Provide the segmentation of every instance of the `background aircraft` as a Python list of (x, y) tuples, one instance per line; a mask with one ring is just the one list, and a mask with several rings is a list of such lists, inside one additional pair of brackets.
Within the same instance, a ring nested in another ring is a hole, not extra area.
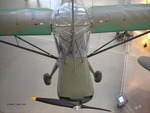
[[(105, 23), (108, 22), (108, 24), (111, 19), (110, 18), (107, 20), (105, 20)], [(110, 26), (106, 24), (103, 25), (105, 26), (106, 25), (106, 30), (108, 29), (109, 30), (107, 27)], [(19, 24), (17, 19), (16, 22), (17, 27)], [(103, 23), (102, 21), (104, 20), (101, 20), (97, 23)], [(124, 20), (119, 22), (122, 24), (124, 23), (122, 22), (126, 20)], [(101, 31), (97, 31), (97, 30), (96, 28), (95, 31), (97, 32), (101, 32)], [(23, 32), (25, 31), (19, 31), (19, 33)], [(34, 22), (34, 25), (38, 24)], [(140, 27), (142, 28), (139, 29), (146, 29), (144, 28)], [(40, 24), (42, 25), (42, 21)], [(105, 32), (104, 30), (103, 32)], [(52, 55), (51, 57), (53, 57)], [(98, 8), (99, 8), (99, 7), (98, 6)], [(5, 17), (5, 19), (6, 19), (6, 18)], [(112, 20), (113, 20), (113, 19), (112, 18)], [(10, 25), (10, 24), (9, 23), (9, 25)], [(41, 26), (40, 25), (40, 27), (41, 27)], [(145, 26), (144, 25), (144, 27), (145, 27)], [(37, 30), (37, 27), (36, 28)], [(117, 28), (117, 27), (116, 26), (116, 28)], [(98, 29), (99, 30), (99, 27)], [(122, 29), (123, 29), (123, 28), (122, 27)], [(124, 29), (125, 29), (125, 28), (124, 27)], [(31, 30), (31, 29), (30, 28), (30, 30)], [(103, 30), (103, 29), (102, 28), (102, 30)], [(33, 31), (34, 31), (34, 30), (33, 29)], [(29, 32), (29, 31), (28, 30), (28, 32)], [(32, 31), (32, 33), (33, 33), (33, 32)], [(16, 34), (17, 34), (17, 33), (16, 32)], [(55, 58), (55, 57), (54, 56), (54, 58)], [(93, 31), (94, 31), (94, 30), (93, 30)]]
[(150, 57), (142, 56), (138, 58), (138, 60), (139, 64), (145, 68), (146, 69), (150, 71)]

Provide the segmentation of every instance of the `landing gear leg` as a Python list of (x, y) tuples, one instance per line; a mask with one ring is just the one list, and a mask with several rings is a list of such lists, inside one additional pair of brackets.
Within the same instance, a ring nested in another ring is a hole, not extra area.
[(98, 83), (102, 80), (102, 75), (101, 71), (96, 71), (95, 73), (91, 65), (90, 64), (89, 62), (89, 68), (91, 72), (94, 76), (94, 81)]
[(51, 84), (51, 80), (53, 75), (56, 71), (58, 68), (58, 62), (57, 60), (50, 75), (48, 74), (50, 73), (45, 73), (43, 76), (44, 82), (46, 85), (50, 85)]

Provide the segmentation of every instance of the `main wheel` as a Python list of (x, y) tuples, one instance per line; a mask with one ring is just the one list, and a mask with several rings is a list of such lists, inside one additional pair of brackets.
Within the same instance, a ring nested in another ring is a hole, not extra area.
[(94, 78), (95, 82), (99, 83), (102, 79), (102, 73), (100, 71), (96, 71), (94, 74)]
[(47, 73), (43, 75), (44, 82), (46, 85), (50, 85), (51, 83), (50, 75)]

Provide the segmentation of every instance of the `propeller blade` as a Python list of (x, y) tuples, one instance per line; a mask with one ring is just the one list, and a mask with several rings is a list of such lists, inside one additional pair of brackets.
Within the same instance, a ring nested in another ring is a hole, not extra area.
[(114, 112), (114, 111), (106, 109), (94, 107), (83, 105), (81, 105), (81, 108), (90, 109), (100, 110), (110, 112)]
[(49, 104), (58, 106), (65, 107), (73, 108), (75, 105), (66, 101), (57, 99), (47, 98), (36, 97), (32, 97), (31, 99), (37, 101)]
[(87, 106), (85, 105), (77, 106), (73, 104), (63, 100), (48, 98), (34, 97), (30, 98), (35, 101), (37, 101), (49, 104), (58, 106), (65, 107), (74, 108), (78, 110), (79, 106), (80, 108), (91, 109), (100, 110), (110, 112), (114, 112), (114, 111), (106, 109), (94, 107)]

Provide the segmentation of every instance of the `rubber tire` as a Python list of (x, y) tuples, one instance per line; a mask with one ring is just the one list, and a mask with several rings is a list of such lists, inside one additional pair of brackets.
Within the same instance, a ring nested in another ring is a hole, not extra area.
[(50, 85), (51, 83), (50, 75), (47, 73), (46, 72), (43, 76), (44, 83), (47, 85)]
[(102, 73), (100, 71), (96, 71), (94, 74), (94, 81), (98, 83), (102, 80)]

